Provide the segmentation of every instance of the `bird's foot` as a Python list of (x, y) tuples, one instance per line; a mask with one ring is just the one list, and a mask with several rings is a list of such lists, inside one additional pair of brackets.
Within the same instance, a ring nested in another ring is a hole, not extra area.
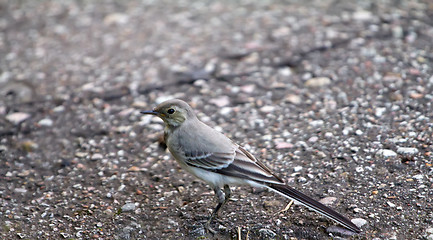
[(212, 222), (208, 221), (204, 224), (206, 225), (204, 226), (208, 234), (209, 233), (210, 233), (214, 235), (217, 233), (214, 229), (211, 228), (210, 223)]

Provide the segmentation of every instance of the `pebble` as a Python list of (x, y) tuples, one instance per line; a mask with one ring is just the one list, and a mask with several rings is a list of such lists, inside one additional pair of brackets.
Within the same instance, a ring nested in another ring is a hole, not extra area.
[(376, 152), (376, 156), (387, 158), (389, 157), (393, 157), (397, 156), (397, 153), (391, 150), (387, 149), (381, 149)]
[(342, 227), (338, 226), (331, 226), (326, 229), (326, 230), (328, 233), (332, 233), (337, 234), (341, 236), (351, 236), (355, 234), (354, 232)]
[(355, 218), (350, 221), (356, 225), (356, 226), (360, 228), (366, 224), (367, 224), (367, 220), (366, 220), (362, 218)]
[(262, 238), (274, 238), (276, 235), (276, 233), (268, 229), (260, 229), (259, 232)]
[(7, 120), (12, 123), (16, 125), (18, 125), (29, 118), (30, 118), (31, 115), (27, 113), (21, 112), (17, 112), (9, 114), (6, 117)]
[(103, 155), (99, 153), (96, 153), (92, 155), (91, 160), (99, 160), (103, 158)]
[(84, 158), (88, 156), (88, 153), (84, 152), (77, 152), (76, 151), (75, 156), (79, 158)]
[(306, 87), (323, 87), (328, 85), (331, 84), (331, 79), (327, 77), (319, 77), (315, 78), (311, 78), (306, 81), (305, 84)]
[(301, 166), (297, 166), (293, 168), (294, 172), (298, 172), (302, 170), (303, 167)]
[(254, 92), (256, 87), (255, 86), (254, 84), (250, 84), (242, 86), (241, 85), (240, 90), (245, 93), (250, 93)]
[(385, 114), (386, 108), (382, 107), (379, 107), (375, 109), (375, 115), (376, 117), (380, 117), (383, 116), (384, 112)]
[(121, 157), (125, 156), (125, 151), (123, 150), (119, 150), (117, 153), (118, 156)]
[(424, 178), (424, 175), (420, 174), (418, 174), (411, 177), (414, 179), (420, 180)]
[(131, 113), (138, 111), (134, 108), (128, 108), (126, 109), (125, 109), (119, 112), (118, 115), (122, 117), (125, 117), (131, 114), (133, 114)]
[(25, 234), (21, 233), (17, 233), (17, 236), (21, 239), (23, 239), (27, 236)]
[(400, 147), (398, 148), (397, 149), (397, 153), (404, 155), (414, 155), (418, 153), (420, 151), (416, 148), (406, 147)]
[(295, 146), (291, 143), (287, 142), (277, 142), (275, 146), (276, 149), (281, 149), (292, 148)]
[(337, 198), (335, 197), (327, 197), (320, 199), (320, 201), (319, 202), (325, 205), (329, 206), (333, 204), (337, 201)]
[(222, 107), (228, 106), (230, 104), (230, 100), (229, 97), (225, 96), (221, 96), (223, 97), (215, 98), (211, 99), (209, 102), (221, 108)]
[(68, 233), (62, 232), (59, 234), (65, 239), (70, 237), (70, 235)]
[(309, 125), (315, 128), (320, 127), (324, 125), (324, 121), (322, 120), (314, 120), (310, 122), (309, 121)]
[(395, 204), (389, 201), (387, 201), (388, 206), (392, 207), (392, 208), (396, 206)]
[(134, 166), (130, 167), (127, 171), (134, 172), (138, 172), (142, 170), (140, 168), (136, 166)]
[(27, 189), (23, 188), (15, 188), (14, 191), (18, 193), (26, 193), (27, 191)]
[(37, 123), (41, 126), (48, 127), (51, 127), (53, 124), (53, 120), (52, 120), (48, 118), (44, 118), (46, 119), (42, 119)]
[(53, 112), (58, 113), (64, 112), (65, 111), (65, 107), (62, 105), (55, 107), (54, 109), (53, 107)]
[(264, 113), (270, 113), (274, 111), (275, 109), (275, 107), (270, 105), (266, 105), (268, 106), (264, 106), (260, 108), (260, 111)]
[(362, 21), (366, 21), (370, 20), (373, 16), (371, 12), (362, 10), (358, 11), (357, 11), (353, 13), (353, 19), (355, 20)]
[(0, 153), (5, 152), (8, 150), (8, 147), (4, 145), (0, 145)]
[(112, 25), (123, 25), (127, 24), (129, 20), (129, 16), (127, 14), (121, 13), (111, 13), (105, 17), (103, 21), (105, 25), (109, 26)]
[(124, 205), (121, 208), (122, 212), (126, 212), (133, 211), (137, 208), (136, 207), (135, 203), (128, 203)]
[(320, 139), (316, 136), (312, 136), (312, 137), (308, 139), (308, 142), (314, 143), (318, 141)]
[(225, 116), (226, 115), (230, 114), (232, 112), (232, 108), (230, 107), (223, 107), (222, 109), (221, 107), (220, 114)]
[(354, 153), (358, 152), (360, 149), (360, 147), (352, 146), (354, 147), (350, 147), (350, 150)]
[(288, 102), (296, 105), (301, 103), (302, 101), (301, 97), (298, 95), (294, 94), (290, 94), (286, 96), (285, 101), (287, 101)]

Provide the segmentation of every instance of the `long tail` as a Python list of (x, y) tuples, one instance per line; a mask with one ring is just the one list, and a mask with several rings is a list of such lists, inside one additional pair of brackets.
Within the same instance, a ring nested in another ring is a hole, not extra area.
[(348, 219), (339, 213), (304, 194), (284, 184), (280, 184), (268, 183), (267, 186), (272, 190), (276, 191), (284, 196), (296, 201), (305, 206), (333, 220), (354, 232), (359, 233), (362, 231)]

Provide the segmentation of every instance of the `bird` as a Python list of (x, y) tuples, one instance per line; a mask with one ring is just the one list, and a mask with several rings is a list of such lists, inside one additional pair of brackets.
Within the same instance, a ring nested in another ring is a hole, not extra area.
[(215, 232), (210, 226), (212, 221), (229, 199), (231, 194), (230, 186), (247, 185), (254, 187), (263, 187), (275, 192), (335, 221), (355, 233), (361, 233), (360, 229), (346, 217), (341, 214), (288, 185), (283, 179), (275, 174), (263, 163), (252, 154), (220, 132), (207, 125), (198, 119), (192, 107), (182, 100), (178, 99), (172, 99), (160, 103), (152, 111), (140, 111), (140, 113), (153, 115), (162, 119), (164, 123), (164, 137), (167, 147), (174, 158), (183, 169), (205, 182), (213, 188), (217, 199), (217, 204), (206, 223), (205, 228), (211, 232)]

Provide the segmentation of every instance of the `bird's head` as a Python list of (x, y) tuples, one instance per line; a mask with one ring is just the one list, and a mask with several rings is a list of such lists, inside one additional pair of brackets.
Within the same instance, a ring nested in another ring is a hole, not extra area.
[(142, 114), (148, 114), (155, 115), (161, 118), (168, 127), (175, 127), (179, 126), (188, 119), (195, 119), (196, 117), (191, 107), (185, 102), (181, 100), (177, 99), (171, 99), (173, 100), (168, 100), (161, 103), (151, 111), (141, 111)]

